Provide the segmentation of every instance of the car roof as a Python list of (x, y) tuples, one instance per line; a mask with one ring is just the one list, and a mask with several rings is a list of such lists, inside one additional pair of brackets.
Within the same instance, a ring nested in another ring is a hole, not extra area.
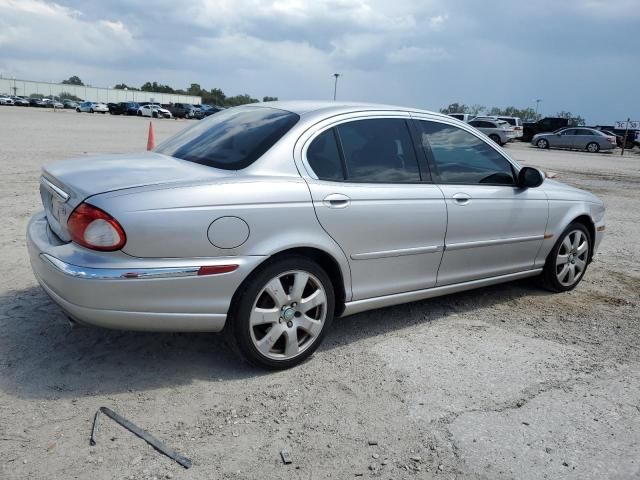
[(297, 114), (301, 116), (314, 113), (335, 114), (346, 113), (361, 110), (379, 110), (405, 112), (409, 111), (414, 112), (440, 116), (448, 119), (452, 118), (447, 115), (417, 108), (383, 104), (360, 102), (328, 101), (273, 101), (243, 105), (239, 108), (248, 107), (257, 107), (274, 108), (288, 111)]

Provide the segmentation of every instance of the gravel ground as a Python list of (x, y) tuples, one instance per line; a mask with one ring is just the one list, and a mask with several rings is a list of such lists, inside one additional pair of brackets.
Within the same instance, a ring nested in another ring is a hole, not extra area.
[[(361, 314), (335, 322), (323, 345), (310, 361), (287, 372), (267, 373), (247, 366), (230, 353), (218, 335), (133, 333), (69, 327), (64, 316), (37, 285), (30, 270), (23, 236), (29, 216), (41, 208), (36, 181), (42, 164), (50, 160), (107, 152), (131, 152), (145, 148), (148, 120), (0, 106), (1, 228), (0, 259), (4, 267), (0, 282), (0, 478), (17, 479), (290, 478), (532, 478), (640, 478), (640, 309), (640, 156), (636, 151), (624, 156), (541, 150), (514, 143), (505, 148), (519, 161), (559, 173), (562, 181), (596, 192), (608, 205), (607, 237), (580, 287), (568, 294), (549, 294), (528, 280)], [(103, 416), (96, 447), (88, 443), (93, 414), (99, 406), (109, 406), (193, 459), (193, 468), (185, 470)], [(155, 120), (158, 141), (184, 127), (189, 121)], [(288, 449), (294, 462), (284, 466), (278, 452)]]

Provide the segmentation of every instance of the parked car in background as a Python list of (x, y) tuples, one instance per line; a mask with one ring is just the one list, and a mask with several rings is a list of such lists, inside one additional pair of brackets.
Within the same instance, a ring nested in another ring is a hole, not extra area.
[(616, 136), (606, 135), (601, 131), (589, 128), (579, 127), (562, 129), (556, 132), (536, 134), (531, 141), (531, 143), (541, 149), (552, 148), (562, 148), (580, 150), (586, 150), (592, 153), (595, 153), (601, 150), (610, 150), (616, 148)]
[(73, 109), (75, 110), (79, 105), (80, 104), (76, 101), (68, 99), (61, 100), (65, 109)]
[(220, 106), (214, 106), (206, 104), (202, 104), (196, 112), (196, 119), (202, 119), (210, 116), (221, 111), (225, 110), (225, 108)]
[(30, 98), (29, 101), (29, 105), (32, 107), (45, 107), (46, 105), (43, 101), (42, 99), (36, 98)]
[(195, 118), (197, 109), (194, 105), (186, 103), (175, 103), (173, 104), (169, 104), (166, 108), (172, 115), (175, 118)]
[(267, 368), (289, 368), (308, 358), (319, 345), (335, 317), (528, 277), (538, 277), (548, 290), (565, 293), (580, 283), (605, 233), (605, 208), (594, 194), (546, 178), (539, 169), (521, 166), (474, 128), (444, 115), (405, 107), (329, 102), (271, 102), (231, 108), (183, 130), (150, 152), (56, 161), (45, 166), (39, 183), (44, 210), (34, 215), (27, 228), (27, 246), (35, 277), (50, 297), (78, 322), (119, 329), (175, 331), (226, 331), (249, 360)]
[(475, 117), (475, 115), (473, 115), (465, 113), (452, 113), (448, 114), (450, 117), (455, 118), (464, 122), (467, 123)]
[(0, 95), (0, 105), (14, 105), (14, 102), (12, 98), (11, 97), (2, 95), (1, 97)]
[(29, 106), (29, 101), (26, 99), (22, 97), (18, 96), (15, 96), (11, 97), (14, 103), (14, 105), (19, 106)]
[(508, 123), (506, 121), (500, 120), (494, 117), (477, 117), (467, 123), (476, 128), (486, 135), (499, 145), (504, 145), (515, 138), (515, 133), (513, 127)]
[[(617, 146), (622, 147), (624, 142), (625, 136), (625, 129), (618, 129), (611, 125), (602, 126), (588, 127), (589, 128), (593, 128), (602, 132), (608, 135), (614, 135), (616, 138)], [(633, 148), (636, 133), (635, 130), (626, 131), (626, 142), (625, 149)]]
[(157, 118), (172, 118), (172, 115), (170, 111), (156, 104), (147, 104), (142, 106), (138, 109), (137, 114), (139, 116)]
[(118, 103), (112, 103), (108, 104), (109, 112), (114, 115), (137, 115), (137, 112), (140, 106), (137, 102), (120, 102)]
[(518, 140), (523, 137), (523, 123), (520, 117), (506, 116), (497, 116), (497, 119), (508, 122), (513, 127), (514, 133), (514, 138)]
[(64, 108), (64, 104), (61, 102), (57, 100), (48, 98), (46, 98), (42, 100), (45, 107), (50, 108), (55, 108), (53, 109), (60, 108), (60, 109)]
[(562, 128), (565, 128), (569, 126), (569, 121), (567, 118), (557, 117), (546, 117), (534, 122), (524, 122), (523, 127), (523, 135), (521, 138), (522, 141), (530, 141), (535, 135), (539, 133), (554, 132)]
[(108, 112), (108, 108), (106, 104), (98, 102), (81, 102), (76, 109), (77, 112), (96, 113), (100, 113), (104, 114)]

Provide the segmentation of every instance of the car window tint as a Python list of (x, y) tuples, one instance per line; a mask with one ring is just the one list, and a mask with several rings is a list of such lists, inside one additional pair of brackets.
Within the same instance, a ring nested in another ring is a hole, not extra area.
[(291, 112), (273, 108), (257, 107), (240, 107), (230, 109), (207, 118), (173, 136), (155, 149), (156, 152), (200, 164), (228, 170), (235, 170), (245, 168), (264, 154), (286, 133), (298, 122), (300, 116)]
[(307, 150), (307, 161), (319, 179), (326, 180), (340, 181), (344, 180), (344, 172), (335, 134), (333, 128), (322, 133), (317, 137), (313, 141)]
[(368, 119), (349, 122), (342, 124), (337, 127), (344, 154), (347, 171), (346, 176), (347, 180), (355, 182), (390, 183), (407, 183), (420, 181), (420, 175), (416, 156), (411, 137), (405, 119)]
[(454, 126), (428, 121), (417, 121), (423, 146), (430, 151), (441, 183), (460, 184), (484, 184), (515, 185), (513, 171), (510, 163), (486, 142), (466, 131)]
[(560, 132), (561, 135), (569, 135), (571, 136), (576, 135), (576, 130), (574, 129), (568, 129)]

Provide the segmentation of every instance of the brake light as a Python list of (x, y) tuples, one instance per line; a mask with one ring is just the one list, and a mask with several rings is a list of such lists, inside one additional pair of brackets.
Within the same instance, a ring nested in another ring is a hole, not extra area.
[(70, 235), (73, 241), (87, 248), (102, 251), (111, 251), (120, 250), (126, 242), (126, 236), (124, 231), (120, 224), (112, 217), (101, 209), (86, 203), (81, 203), (72, 213), (69, 218), (67, 224)]

